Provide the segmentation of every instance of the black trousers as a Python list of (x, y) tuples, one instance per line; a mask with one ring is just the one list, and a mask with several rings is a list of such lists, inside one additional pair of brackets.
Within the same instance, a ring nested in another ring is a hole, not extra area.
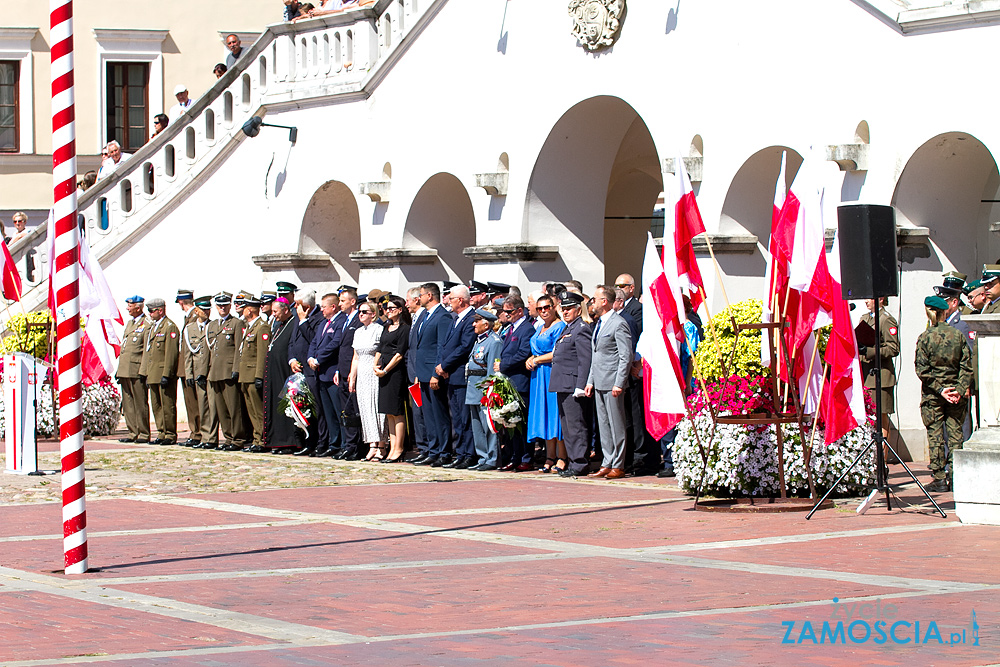
[(591, 442), (591, 427), (593, 416), (593, 400), (586, 397), (574, 398), (572, 393), (558, 392), (557, 396), (559, 413), (565, 447), (567, 452), (567, 464), (574, 472), (581, 473), (589, 466), (587, 455)]

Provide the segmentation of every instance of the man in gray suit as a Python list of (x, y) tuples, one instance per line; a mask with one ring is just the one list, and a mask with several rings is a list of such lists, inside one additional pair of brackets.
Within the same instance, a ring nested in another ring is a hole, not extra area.
[(589, 476), (613, 479), (624, 477), (626, 428), (624, 392), (632, 360), (632, 342), (628, 324), (613, 308), (616, 293), (613, 288), (602, 286), (594, 294), (594, 306), (599, 318), (594, 327), (592, 362), (585, 390), (587, 396), (595, 396), (603, 454), (602, 468)]

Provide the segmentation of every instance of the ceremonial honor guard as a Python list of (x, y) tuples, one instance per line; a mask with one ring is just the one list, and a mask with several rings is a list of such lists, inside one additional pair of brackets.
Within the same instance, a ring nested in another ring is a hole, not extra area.
[(246, 294), (244, 300), (243, 314), (246, 325), (239, 343), (239, 385), (252, 429), (252, 442), (244, 451), (263, 452), (263, 401), (264, 379), (267, 353), (270, 336), (270, 326), (260, 315), (260, 301), (251, 294)]
[(165, 314), (165, 301), (160, 298), (149, 299), (146, 305), (153, 323), (146, 328), (143, 356), (140, 373), (146, 376), (150, 402), (159, 436), (153, 443), (163, 445), (173, 445), (176, 441), (177, 368), (179, 352), (179, 329)]
[(120, 439), (121, 442), (148, 443), (150, 436), (149, 409), (145, 379), (140, 377), (140, 370), (144, 349), (144, 336), (151, 321), (143, 314), (144, 300), (141, 296), (136, 295), (126, 298), (127, 309), (131, 319), (126, 323), (116, 376), (122, 389), (122, 410), (124, 414), (128, 436)]
[(208, 380), (225, 443), (219, 445), (219, 449), (234, 451), (242, 448), (243, 434), (241, 412), (241, 405), (237, 380), (239, 376), (237, 346), (244, 327), (243, 321), (233, 316), (230, 312), (232, 304), (232, 295), (226, 291), (215, 296), (216, 307), (221, 319), (211, 321), (206, 332), (211, 353), (211, 357)]
[(175, 301), (186, 315), (180, 328), (182, 341), (179, 347), (179, 354), (177, 375), (180, 379), (190, 434), (188, 439), (179, 444), (185, 446), (193, 446), (199, 444), (201, 440), (201, 413), (194, 381), (194, 377), (187, 374), (187, 364), (188, 346), (184, 343), (183, 338), (189, 324), (195, 321), (193, 290), (178, 289)]
[(185, 351), (185, 371), (186, 383), (194, 389), (196, 401), (200, 414), (201, 432), (197, 443), (204, 448), (215, 448), (218, 443), (218, 418), (214, 403), (209, 393), (208, 379), (211, 356), (208, 343), (207, 332), (211, 307), (211, 296), (204, 296), (194, 300), (193, 317), (182, 333), (181, 349)]

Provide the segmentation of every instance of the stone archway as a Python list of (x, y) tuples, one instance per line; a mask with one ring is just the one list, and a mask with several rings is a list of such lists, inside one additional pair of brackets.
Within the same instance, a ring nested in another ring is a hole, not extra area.
[(524, 266), (528, 280), (536, 281), (574, 278), (582, 281), (588, 294), (599, 283), (612, 282), (617, 274), (625, 272), (638, 276), (641, 269), (646, 233), (650, 230), (657, 201), (663, 189), (660, 159), (648, 127), (636, 110), (619, 97), (599, 96), (580, 102), (564, 113), (552, 128), (539, 153), (532, 172), (525, 208), (523, 236), (528, 243), (544, 246), (558, 246), (561, 263), (541, 262)]
[(298, 253), (302, 257), (329, 256), (329, 265), (318, 261), (296, 269), (296, 275), (305, 283), (331, 283), (335, 282), (357, 284), (360, 272), (358, 265), (349, 257), (350, 253), (361, 248), (360, 217), (356, 199), (351, 189), (343, 182), (332, 180), (325, 183), (316, 190), (307, 206), (302, 219)]
[(406, 264), (401, 267), (404, 276), (408, 282), (418, 282), (450, 280), (464, 283), (473, 277), (473, 261), (463, 253), (465, 248), (474, 246), (476, 241), (475, 213), (467, 189), (459, 179), (452, 174), (441, 172), (430, 177), (416, 194), (408, 212), (403, 232), (403, 248), (408, 249), (433, 249), (437, 251), (437, 259), (431, 264)]

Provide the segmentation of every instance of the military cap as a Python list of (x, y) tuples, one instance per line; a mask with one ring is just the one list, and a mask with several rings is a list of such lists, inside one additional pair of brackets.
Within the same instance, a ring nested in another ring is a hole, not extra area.
[(498, 319), (497, 315), (490, 311), (484, 308), (479, 308), (474, 311), (474, 315), (481, 317), (481, 318), (490, 322), (494, 322)]
[(927, 296), (924, 301), (925, 306), (939, 310), (947, 310), (948, 306), (944, 299), (939, 296)]
[(944, 298), (957, 297), (962, 294), (962, 290), (958, 288), (945, 285), (940, 286), (934, 286), (933, 289), (936, 295)]
[(246, 290), (242, 290), (237, 293), (233, 300), (233, 304), (239, 305), (243, 304), (249, 299), (255, 298), (252, 292)]
[(165, 308), (165, 301), (161, 298), (156, 297), (150, 299), (146, 302), (146, 306), (148, 310), (152, 310), (160, 308)]
[(985, 284), (1000, 277), (1000, 264), (996, 264), (990, 265), (984, 265), (981, 283)]
[(245, 306), (258, 307), (258, 308), (262, 305), (262, 301), (251, 294), (245, 294), (242, 304)]
[(359, 294), (358, 297), (358, 301), (360, 302), (367, 301), (368, 299), (369, 294), (365, 293), (366, 294)]
[(581, 306), (585, 298), (580, 294), (563, 290), (558, 296), (560, 300), (560, 305), (563, 307), (572, 307)]
[(178, 289), (176, 297), (175, 302), (179, 302), (182, 300), (193, 300), (194, 296), (193, 290), (183, 289)]
[(292, 283), (285, 281), (277, 281), (276, 284), (276, 290), (277, 294), (294, 293), (298, 288), (298, 286)]
[(949, 287), (961, 290), (964, 286), (967, 280), (967, 276), (957, 271), (950, 271), (943, 274), (943, 285)]
[(443, 286), (442, 293), (444, 295), (449, 294), (452, 288), (458, 285), (460, 283), (446, 280), (441, 282)]
[(502, 283), (494, 282), (487, 282), (487, 289), (490, 294), (507, 294), (510, 289), (510, 285)]
[(212, 296), (201, 296), (193, 300), (196, 306), (203, 309), (207, 309), (211, 307)]
[(125, 299), (125, 302), (130, 304), (139, 303), (144, 303), (144, 298), (138, 295), (133, 295)]
[(229, 305), (232, 301), (232, 294), (226, 291), (222, 291), (214, 296), (214, 300), (216, 304), (221, 305)]
[(341, 284), (335, 291), (339, 294), (342, 292), (349, 290), (357, 290), (356, 286), (352, 286), (345, 284)]
[(488, 292), (488, 286), (484, 283), (475, 280), (471, 280), (468, 284), (469, 291), (471, 296), (482, 294)]
[(263, 291), (259, 300), (261, 304), (265, 304), (273, 302), (277, 297), (277, 293), (273, 291)]
[(968, 295), (973, 291), (977, 289), (982, 285), (982, 281), (977, 279), (977, 280), (968, 281), (962, 291), (967, 295)]

